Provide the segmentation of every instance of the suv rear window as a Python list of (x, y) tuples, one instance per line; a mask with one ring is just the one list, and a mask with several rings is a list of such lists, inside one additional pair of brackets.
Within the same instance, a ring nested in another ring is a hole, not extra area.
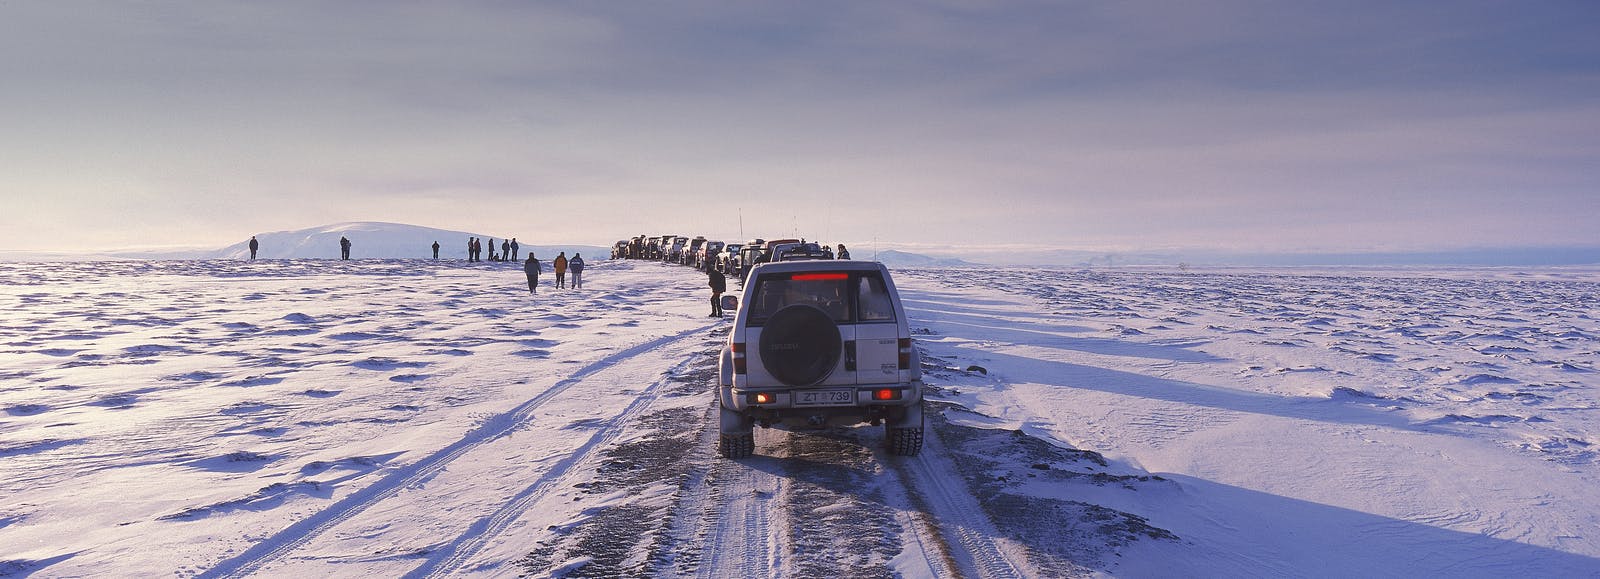
[(749, 304), (748, 326), (761, 326), (772, 315), (785, 306), (797, 304), (810, 305), (822, 310), (837, 323), (876, 322), (895, 322), (892, 300), (881, 277), (876, 272), (813, 272), (760, 276)]

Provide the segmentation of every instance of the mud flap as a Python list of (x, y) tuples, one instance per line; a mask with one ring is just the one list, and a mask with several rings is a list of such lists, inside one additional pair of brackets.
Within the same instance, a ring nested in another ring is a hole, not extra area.
[(719, 402), (720, 418), (720, 433), (743, 435), (750, 434), (753, 430), (754, 423), (753, 419), (736, 410), (729, 409)]
[(885, 425), (890, 428), (922, 428), (923, 424), (923, 401), (920, 400), (915, 404), (905, 407), (903, 411), (892, 413)]

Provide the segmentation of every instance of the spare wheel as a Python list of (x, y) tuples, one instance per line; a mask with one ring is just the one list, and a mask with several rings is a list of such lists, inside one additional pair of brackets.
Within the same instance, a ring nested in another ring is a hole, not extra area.
[(842, 345), (837, 325), (823, 310), (809, 305), (791, 305), (781, 309), (771, 316), (764, 325), (759, 342), (759, 353), (763, 367), (782, 383), (793, 386), (810, 386), (821, 382), (829, 376), (839, 361)]

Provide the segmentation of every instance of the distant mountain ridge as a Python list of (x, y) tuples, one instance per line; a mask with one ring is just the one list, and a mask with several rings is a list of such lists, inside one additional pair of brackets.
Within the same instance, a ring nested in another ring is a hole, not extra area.
[(870, 254), (862, 254), (852, 255), (857, 259), (865, 259), (877, 261), (892, 267), (956, 267), (977, 266), (981, 264), (954, 258), (948, 258), (936, 257), (896, 250), (885, 250)]
[[(1566, 266), (1600, 265), (1600, 247), (1495, 248), (1402, 252), (1296, 253), (1253, 253), (1212, 250), (1169, 250), (1157, 252), (1096, 252), (1076, 250), (1014, 248), (1002, 250), (952, 247), (942, 254), (928, 255), (892, 249), (874, 252), (858, 245), (854, 258), (880, 261), (892, 267), (956, 267), (1011, 266), (1073, 267), (1162, 266)], [(467, 238), (494, 239), (497, 245), (507, 237), (388, 222), (344, 222), (296, 230), (257, 233), (260, 259), (338, 259), (341, 235), (352, 240), (352, 258), (431, 259), (431, 243), (439, 241), (441, 259), (465, 260)], [(248, 235), (225, 248), (158, 248), (81, 252), (0, 250), (0, 261), (185, 260), (198, 259), (248, 259)], [(524, 258), (530, 251), (544, 260), (563, 252), (570, 256), (581, 253), (589, 260), (609, 258), (610, 247), (572, 244), (530, 244), (517, 235)]]

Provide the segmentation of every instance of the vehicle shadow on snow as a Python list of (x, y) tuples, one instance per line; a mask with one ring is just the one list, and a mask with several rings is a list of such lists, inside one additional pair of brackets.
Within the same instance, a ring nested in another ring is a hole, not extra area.
[(999, 353), (991, 350), (962, 346), (948, 346), (941, 349), (941, 355), (964, 360), (983, 360), (989, 362), (987, 369), (997, 378), (1007, 375), (1020, 376), (1023, 380), (1034, 381), (1044, 378), (1051, 380), (1047, 385), (1095, 391), (1207, 407), (1221, 410), (1343, 424), (1369, 425), (1424, 432), (1424, 426), (1412, 422), (1404, 416), (1364, 405), (1342, 404), (1335, 399), (1316, 397), (1291, 397), (1242, 391), (1091, 366)]
[[(1173, 549), (1193, 552), (1194, 558), (1163, 551), (1140, 554), (1141, 569), (1160, 575), (1206, 575), (1203, 569), (1232, 576), (1315, 576), (1380, 577), (1384, 576), (1595, 577), (1600, 559), (1493, 537), (1475, 532), (1465, 532), (1267, 493), (1185, 475), (1162, 474), (1183, 489), (1183, 495), (1204, 504), (1177, 509), (1196, 513), (1167, 513), (1162, 519), (1190, 518), (1177, 530), (1189, 540)], [(1518, 521), (1526, 525), (1537, 525), (1538, 521)]]
[(948, 332), (952, 335), (972, 336), (977, 339), (999, 340), (1011, 343), (1104, 355), (1132, 357), (1180, 362), (1220, 362), (1226, 360), (1211, 354), (1191, 349), (1205, 342), (1191, 341), (1174, 344), (1150, 344), (1109, 338), (1064, 336), (1063, 333), (1084, 333), (1095, 331), (1087, 327), (1040, 321), (1032, 321), (1012, 319), (997, 320), (997, 316), (1018, 315), (1016, 310), (993, 310), (906, 297), (905, 302), (909, 314), (922, 324), (937, 330), (941, 324), (975, 329), (979, 331)]

